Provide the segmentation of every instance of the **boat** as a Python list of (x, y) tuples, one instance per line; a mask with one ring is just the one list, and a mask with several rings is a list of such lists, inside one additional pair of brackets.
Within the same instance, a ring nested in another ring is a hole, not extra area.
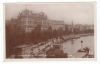
[(78, 52), (88, 52), (88, 54), (90, 49), (87, 47), (84, 48), (80, 49), (79, 48)]
[(61, 44), (55, 44), (52, 46), (53, 47), (49, 49), (46, 53), (46, 57), (49, 58), (68, 58), (68, 54), (67, 53), (63, 53), (65, 52), (61, 49)]

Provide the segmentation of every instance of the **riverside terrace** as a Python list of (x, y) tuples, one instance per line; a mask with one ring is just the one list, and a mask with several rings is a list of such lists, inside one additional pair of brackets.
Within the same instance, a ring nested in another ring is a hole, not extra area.
[[(19, 58), (43, 58), (48, 57), (46, 55), (46, 51), (48, 51), (51, 47), (52, 49), (52, 45), (55, 43), (60, 43), (61, 44), (71, 39), (71, 35), (69, 36), (65, 37), (67, 36), (62, 37), (65, 38), (63, 40), (59, 38), (57, 39), (51, 39), (45, 42), (41, 42), (41, 43), (35, 45), (33, 44), (26, 45), (25, 43), (25, 45), (21, 45), (16, 47), (15, 50), (17, 50), (16, 53), (17, 53), (19, 54), (14, 55), (11, 55), (11, 58), (16, 58), (14, 57)], [(63, 57), (68, 58), (70, 58), (73, 57), (71, 58), (75, 57), (79, 57), (79, 58), (83, 57), (87, 57), (89, 55), (85, 52), (80, 52), (82, 53), (76, 53), (72, 56), (69, 55), (71, 54), (66, 54), (68, 55)], [(88, 34), (82, 34), (76, 35), (77, 36), (73, 38), (76, 39), (83, 37), (84, 36), (94, 35), (90, 33)], [(18, 49), (21, 49), (22, 50), (21, 53), (18, 53), (18, 51)], [(62, 57), (61, 55), (60, 58)], [(58, 51), (57, 53), (59, 53)]]

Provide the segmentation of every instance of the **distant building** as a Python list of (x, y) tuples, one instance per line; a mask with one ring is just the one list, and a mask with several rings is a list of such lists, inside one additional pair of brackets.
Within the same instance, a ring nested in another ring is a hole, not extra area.
[(61, 29), (65, 30), (65, 25), (64, 21), (56, 20), (50, 20), (48, 21), (49, 25), (50, 26), (51, 26), (53, 30), (56, 30)]
[(76, 25), (78, 26), (80, 31), (90, 30), (94, 30), (94, 26), (92, 25), (83, 25), (79, 24), (81, 25)]
[[(80, 24), (77, 24), (73, 25), (74, 32), (75, 31), (81, 31), (90, 30), (94, 30), (94, 25), (84, 25)], [(70, 32), (72, 28), (72, 25), (67, 25), (67, 28)]]

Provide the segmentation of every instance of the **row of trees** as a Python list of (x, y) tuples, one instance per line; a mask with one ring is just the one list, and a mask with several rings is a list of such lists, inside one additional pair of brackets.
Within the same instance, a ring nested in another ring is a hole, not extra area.
[(62, 29), (56, 30), (52, 30), (51, 26), (46, 30), (41, 30), (41, 25), (37, 25), (37, 27), (33, 28), (35, 29), (28, 33), (25, 33), (25, 31), (21, 29), (20, 30), (20, 26), (19, 28), (18, 26), (11, 23), (8, 24), (6, 24), (6, 54), (7, 56), (5, 57), (8, 57), (13, 54), (15, 54), (15, 51), (14, 50), (17, 46), (25, 44), (37, 44), (41, 42), (45, 42), (49, 39), (61, 37), (63, 33), (62, 34)]

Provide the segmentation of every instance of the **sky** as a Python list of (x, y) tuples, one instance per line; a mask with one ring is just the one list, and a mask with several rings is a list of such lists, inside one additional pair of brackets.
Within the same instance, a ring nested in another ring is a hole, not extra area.
[(82, 3), (82, 2), (80, 3), (8, 3), (10, 4), (6, 3), (5, 6), (5, 19), (8, 20), (12, 18), (16, 18), (19, 13), (20, 12), (26, 9), (32, 10), (34, 13), (45, 12), (43, 13), (47, 14), (48, 18), (54, 20), (59, 20), (63, 21), (67, 24), (71, 24), (73, 20), (73, 23), (78, 24), (94, 24), (95, 14), (95, 3), (93, 2), (86, 2)]

